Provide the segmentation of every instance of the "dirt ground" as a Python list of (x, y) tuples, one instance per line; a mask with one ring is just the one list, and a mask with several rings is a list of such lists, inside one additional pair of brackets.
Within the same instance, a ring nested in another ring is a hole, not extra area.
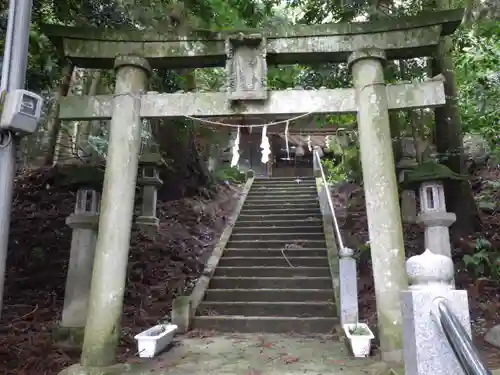
[[(0, 329), (0, 373), (6, 375), (50, 375), (79, 360), (78, 353), (54, 348), (51, 337), (51, 331), (61, 317), (72, 230), (65, 223), (65, 219), (74, 209), (75, 193), (56, 186), (62, 172), (52, 169), (45, 169), (27, 173), (16, 180), (5, 289), (5, 296)], [(135, 355), (136, 343), (132, 336), (169, 315), (172, 299), (180, 293), (188, 293), (202, 271), (205, 258), (211, 251), (224, 227), (227, 217), (232, 211), (240, 190), (237, 186), (220, 186), (214, 200), (192, 198), (167, 202), (159, 202), (158, 211), (161, 221), (158, 235), (152, 240), (137, 231), (133, 231), (123, 318), (123, 331), (120, 349), (120, 359)]]
[(301, 374), (320, 375), (360, 375), (367, 374), (366, 367), (376, 362), (375, 358), (359, 359), (349, 359), (349, 353), (345, 345), (338, 341), (338, 337), (324, 336), (317, 336), (311, 337), (295, 335), (265, 335), (235, 334), (204, 337), (192, 337), (182, 338), (178, 344), (168, 352), (150, 360), (141, 360), (151, 368), (151, 373), (166, 375), (182, 375), (186, 374), (199, 375), (233, 375), (237, 374), (254, 375), (297, 375)]

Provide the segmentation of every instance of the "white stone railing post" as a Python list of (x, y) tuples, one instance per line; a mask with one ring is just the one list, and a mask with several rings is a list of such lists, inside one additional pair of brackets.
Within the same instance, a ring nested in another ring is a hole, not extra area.
[(320, 164), (319, 165), (320, 162), (317, 157), (315, 157), (314, 153), (317, 153), (320, 157), (321, 158), (323, 154), (323, 152), (320, 147), (316, 146), (315, 145), (313, 152), (313, 165), (314, 177), (321, 177)]
[(358, 290), (357, 283), (357, 267), (356, 260), (353, 258), (354, 252), (351, 248), (344, 247), (339, 250), (339, 269), (340, 291), (340, 316), (341, 324), (352, 324), (360, 322), (359, 321)]
[(405, 375), (419, 375), (444, 374), (465, 375), (443, 330), (436, 311), (436, 302), (444, 300), (465, 329), (470, 339), (471, 331), (467, 292), (463, 290), (455, 290), (452, 283), (454, 272), (453, 262), (449, 257), (426, 250), (423, 254), (412, 257), (407, 261), (406, 266), (410, 284), (409, 290), (401, 292), (401, 306), (403, 319)]
[(75, 209), (73, 213), (66, 219), (66, 224), (73, 229), (69, 263), (66, 284), (63, 310), (62, 315), (61, 328), (77, 329), (84, 329), (86, 322), (93, 267), (95, 249), (99, 216), (99, 195), (95, 190), (89, 189), (80, 189), (77, 193)]

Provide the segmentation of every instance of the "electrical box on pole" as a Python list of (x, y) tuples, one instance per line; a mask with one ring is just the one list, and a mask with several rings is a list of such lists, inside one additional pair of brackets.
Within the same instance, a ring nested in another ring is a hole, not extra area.
[(0, 130), (8, 130), (25, 134), (30, 134), (35, 132), (40, 119), (43, 102), (42, 97), (32, 92), (26, 90), (19, 89), (10, 91), (6, 94), (0, 121)]

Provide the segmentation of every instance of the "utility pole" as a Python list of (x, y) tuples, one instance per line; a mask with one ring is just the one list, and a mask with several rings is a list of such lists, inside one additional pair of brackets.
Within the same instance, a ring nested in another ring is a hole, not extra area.
[[(3, 97), (10, 92), (19, 89), (24, 89), (26, 76), (28, 54), (29, 34), (33, 0), (9, 0), (9, 13), (2, 68), (0, 91)], [(7, 253), (9, 241), (11, 208), (12, 204), (13, 185), (16, 169), (16, 151), (20, 138), (14, 131), (1, 128), (0, 133), (0, 317), (2, 312)]]

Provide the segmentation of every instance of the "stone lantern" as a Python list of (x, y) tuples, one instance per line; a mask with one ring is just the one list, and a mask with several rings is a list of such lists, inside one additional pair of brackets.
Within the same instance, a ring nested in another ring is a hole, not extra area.
[[(402, 137), (400, 140), (401, 157), (397, 164), (397, 170), (399, 178), (399, 182), (402, 182), (406, 173), (414, 168), (418, 167), (416, 147), (414, 139), (410, 137)], [(416, 195), (414, 189), (404, 189), (401, 193), (401, 213), (403, 222), (408, 223), (415, 223), (417, 218), (417, 214)]]
[(446, 211), (446, 204), (443, 183), (447, 180), (462, 180), (466, 178), (453, 172), (446, 166), (433, 162), (427, 162), (421, 164), (405, 175), (406, 186), (412, 186), (418, 190), (420, 201), (420, 212), (417, 218), (417, 222), (423, 225), (425, 229), (425, 247), (431, 249), (436, 254), (447, 256), (451, 258), (451, 248), (449, 232), (449, 228), (456, 220), (456, 215)]
[(163, 182), (159, 177), (159, 167), (165, 164), (159, 153), (153, 152), (143, 154), (139, 162), (139, 172), (138, 183), (142, 188), (142, 203), (140, 216), (136, 220), (136, 225), (150, 235), (155, 235), (159, 225), (159, 219), (156, 214), (157, 202), (157, 189), (162, 186)]
[(61, 322), (58, 328), (58, 339), (71, 341), (78, 346), (81, 340), (86, 322), (92, 276), (98, 225), (100, 199), (99, 194), (96, 190), (87, 188), (80, 188), (77, 192), (74, 212), (66, 218), (66, 223), (72, 230), (72, 236), (69, 263), (65, 289), (64, 304)]
[(446, 212), (446, 207), (444, 191), (444, 187), (442, 181), (436, 180), (422, 183), (419, 190), (420, 202), (420, 213), (417, 218), (417, 222), (423, 225), (425, 229), (425, 244), (426, 248), (432, 248), (436, 254), (444, 255), (451, 258), (451, 248), (449, 232), (449, 228), (456, 220), (456, 215), (453, 213)]

